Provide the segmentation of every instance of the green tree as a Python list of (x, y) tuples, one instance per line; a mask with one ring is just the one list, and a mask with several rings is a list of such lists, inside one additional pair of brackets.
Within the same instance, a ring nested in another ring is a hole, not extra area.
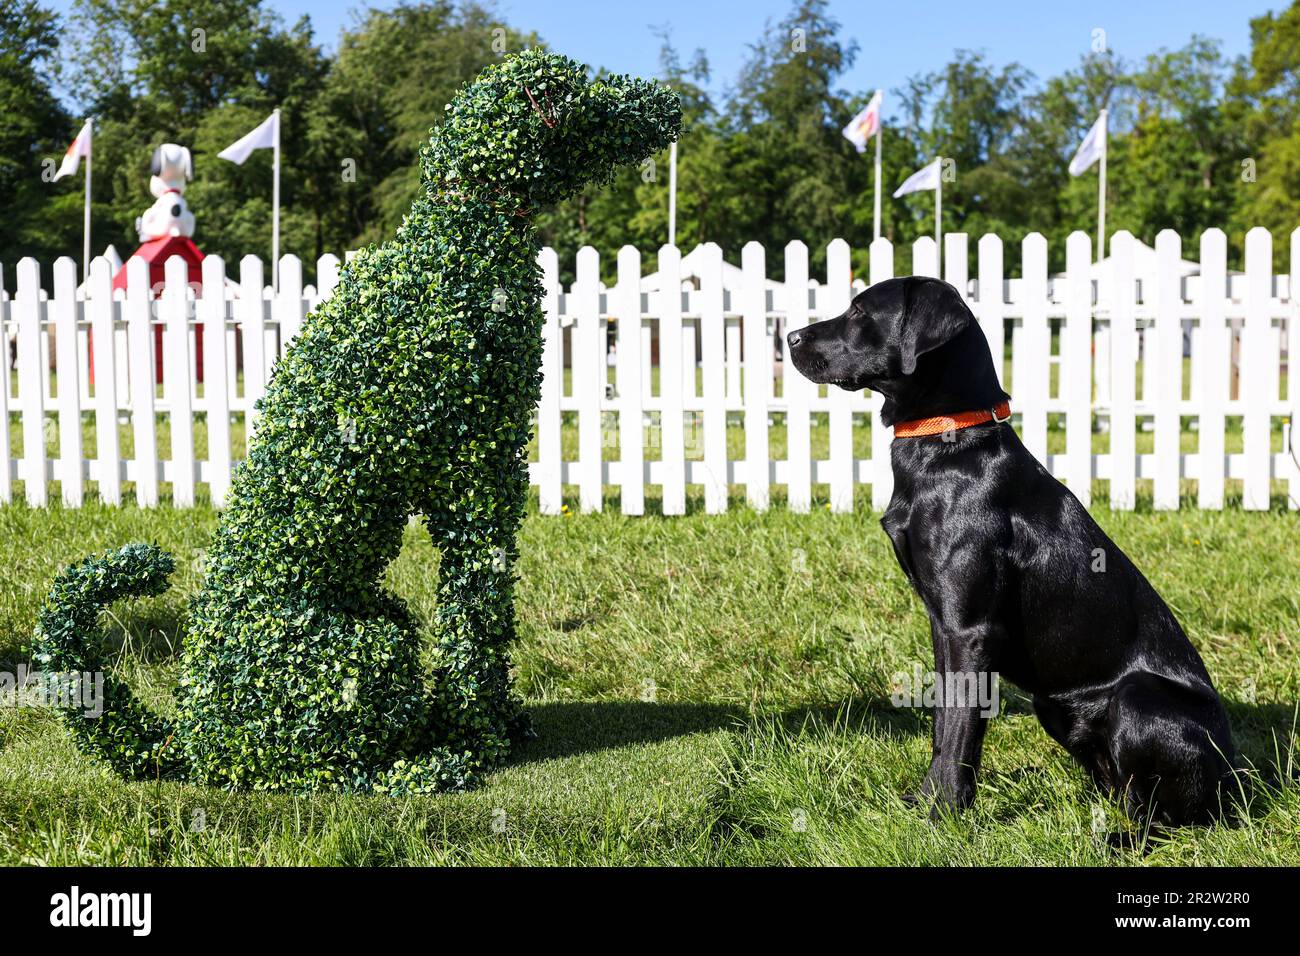
[(1163, 228), (1178, 230), (1188, 248), (1194, 249), (1200, 233), (1211, 226), (1226, 226), (1238, 197), (1235, 158), (1243, 152), (1237, 126), (1227, 120), (1224, 93), (1228, 72), (1217, 41), (1195, 36), (1184, 48), (1149, 55), (1140, 69), (1127, 76), (1124, 90), (1129, 128), (1115, 137), (1109, 182), (1112, 211), (1107, 230), (1126, 228), (1149, 244)]
[[(517, 32), (490, 8), (474, 3), (455, 4), (447, 0), (402, 4), (388, 10), (369, 9), (353, 28), (343, 33), (331, 73), (310, 111), (311, 143), (322, 176), (334, 184), (329, 191), (334, 218), (333, 231), (349, 248), (390, 236), (400, 223), (419, 189), (417, 152), (443, 117), (445, 104), (486, 66), (508, 53), (539, 44), (535, 35)], [(347, 182), (340, 172), (350, 159), (356, 180)]]
[[(807, 241), (813, 270), (825, 268), (825, 243), (839, 234), (860, 246), (862, 236), (845, 235), (853, 199), (869, 185), (870, 168), (840, 132), (852, 116), (849, 95), (835, 86), (857, 56), (857, 42), (839, 39), (839, 22), (831, 16), (824, 0), (798, 0), (784, 19), (754, 44), (727, 112), (727, 128), (746, 155), (731, 153), (733, 188), (745, 198), (742, 217), (734, 224), (738, 233), (725, 248), (735, 249), (750, 238), (763, 242), (772, 255), (793, 238)], [(773, 274), (780, 274), (780, 258), (768, 266)]]
[(168, 140), (188, 146), (194, 154), (195, 180), (187, 197), (197, 217), (196, 239), (202, 248), (234, 260), (251, 251), (269, 255), (271, 230), (269, 154), (260, 151), (241, 168), (217, 159), (216, 153), (251, 128), (276, 106), (283, 107), (282, 203), (284, 207), (282, 252), (313, 257), (324, 243), (319, 225), (333, 207), (309, 151), (306, 114), (328, 71), (328, 62), (314, 42), (306, 17), (288, 29), (256, 0), (76, 0), (69, 90), (97, 116), (96, 160), (104, 174), (95, 177), (96, 250), (111, 240), (125, 253), (136, 247), (135, 219), (152, 200), (146, 188), (151, 149)]
[[(66, 179), (54, 184), (50, 179), (75, 131), (73, 122), (52, 91), (48, 78), (57, 53), (59, 22), (56, 16), (32, 0), (0, 4), (0, 108), (6, 120), (0, 127), (0, 208), (5, 209), (5, 228), (0, 236), (0, 262), (11, 268), (20, 257), (36, 256), (44, 263), (80, 247), (82, 190), (68, 187)], [(14, 281), (11, 270), (6, 281)]]
[[(1103, 108), (1114, 110), (1119, 104), (1118, 91), (1124, 80), (1125, 63), (1111, 52), (1096, 52), (1083, 57), (1078, 68), (1051, 78), (1026, 98), (1023, 121), (1010, 153), (1019, 181), (1025, 185), (1021, 195), (1024, 232), (1041, 231), (1049, 240), (1049, 263), (1055, 271), (1065, 267), (1065, 243), (1069, 233), (1080, 229), (1096, 239), (1098, 190), (1096, 166), (1077, 178), (1068, 173), (1068, 163)], [(1123, 116), (1119, 112), (1110, 124), (1113, 129)]]
[[(1008, 257), (1014, 261), (1016, 237), (1031, 230), (1027, 214), (1032, 207), (1031, 187), (1025, 182), (1016, 154), (1017, 134), (1024, 126), (1026, 113), (1024, 95), (1034, 76), (1016, 63), (996, 70), (980, 52), (958, 51), (952, 61), (940, 70), (914, 77), (899, 94), (908, 118), (907, 133), (918, 146), (920, 164), (939, 156), (952, 163), (955, 180), (943, 182), (944, 231), (966, 231), (975, 239), (989, 231), (1008, 239)], [(909, 196), (906, 204), (912, 215), (899, 226), (898, 241), (908, 241), (933, 232), (933, 195), (926, 193)], [(899, 183), (912, 169), (890, 169)]]
[(1240, 151), (1230, 157), (1225, 174), (1234, 178), (1238, 201), (1234, 221), (1239, 232), (1260, 224), (1273, 232), (1276, 268), (1289, 268), (1289, 236), (1300, 222), (1300, 2), (1294, 2), (1284, 11), (1264, 15), (1251, 21), (1252, 46), (1248, 64), (1242, 64), (1232, 82), (1231, 91), (1241, 97), (1240, 116), (1246, 135)]

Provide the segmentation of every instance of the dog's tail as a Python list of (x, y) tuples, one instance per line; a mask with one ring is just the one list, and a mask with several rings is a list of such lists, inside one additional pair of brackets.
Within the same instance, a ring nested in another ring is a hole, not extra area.
[(180, 767), (179, 747), (172, 746), (173, 726), (143, 706), (124, 681), (104, 672), (98, 657), (102, 640), (98, 626), (99, 613), (119, 598), (162, 594), (175, 564), (171, 556), (155, 546), (135, 543), (88, 559), (63, 571), (55, 582), (40, 615), (34, 639), (34, 659), (46, 682), (46, 694), (57, 707), (81, 750), (103, 759), (122, 775), (135, 778), (173, 775)]

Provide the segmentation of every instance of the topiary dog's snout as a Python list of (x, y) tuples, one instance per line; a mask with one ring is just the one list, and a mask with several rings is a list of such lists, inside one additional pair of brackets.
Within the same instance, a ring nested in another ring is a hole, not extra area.
[(625, 147), (627, 154), (611, 156), (612, 161), (620, 165), (635, 163), (665, 148), (682, 134), (683, 124), (680, 97), (672, 89), (654, 81), (625, 77), (617, 77), (611, 80), (593, 84), (593, 98), (598, 107), (593, 118), (613, 154)]

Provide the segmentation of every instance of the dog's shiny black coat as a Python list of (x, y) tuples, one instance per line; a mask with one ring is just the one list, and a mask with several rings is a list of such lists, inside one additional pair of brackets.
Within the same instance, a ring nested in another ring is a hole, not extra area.
[[(1037, 715), (1046, 731), (1070, 752), (1104, 790), (1122, 796), (1130, 813), (1172, 825), (1209, 822), (1220, 813), (1235, 757), (1226, 713), (1199, 656), (1162, 599), (1071, 493), (1027, 451), (1010, 425), (992, 422), (930, 437), (896, 438), (891, 445), (894, 492), (882, 522), (905, 574), (923, 601), (930, 618), (937, 674), (998, 674), (1032, 694)], [(789, 334), (790, 358), (811, 381), (882, 392), (885, 424), (994, 407), (1007, 397), (998, 384), (987, 342), (957, 290), (935, 279), (912, 277), (881, 282), (855, 298), (847, 313)], [(986, 721), (975, 701), (948, 698), (935, 709), (932, 761), (920, 796), (962, 808), (972, 803)]]

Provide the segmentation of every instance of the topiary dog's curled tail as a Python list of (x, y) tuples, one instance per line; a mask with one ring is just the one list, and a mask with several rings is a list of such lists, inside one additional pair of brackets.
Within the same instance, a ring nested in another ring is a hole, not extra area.
[[(40, 613), (34, 640), (34, 661), (48, 681), (70, 682), (97, 680), (104, 667), (98, 659), (99, 613), (119, 598), (157, 595), (164, 591), (175, 563), (169, 554), (152, 545), (132, 544), (88, 559), (63, 571), (57, 578)], [(83, 701), (63, 695), (55, 698), (60, 713), (81, 750), (106, 760), (119, 774), (136, 778), (172, 775), (180, 766), (180, 748), (172, 744), (172, 725), (146, 709), (122, 680), (103, 672), (102, 688), (95, 707), (85, 707)]]

